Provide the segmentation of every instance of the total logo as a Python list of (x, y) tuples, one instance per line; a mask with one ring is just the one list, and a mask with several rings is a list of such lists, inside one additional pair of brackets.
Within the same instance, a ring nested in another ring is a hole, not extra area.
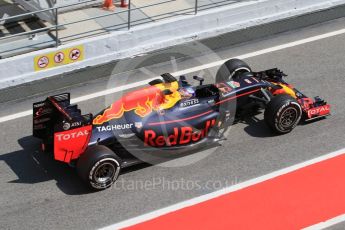
[(64, 134), (56, 134), (57, 140), (60, 141), (67, 141), (71, 139), (75, 139), (81, 137), (87, 136), (89, 134), (88, 130), (82, 130), (84, 131), (80, 131)]
[(330, 105), (326, 105), (322, 106), (310, 109), (309, 111), (308, 109), (308, 117), (310, 118), (314, 116), (321, 116), (326, 115), (330, 113)]
[(195, 130), (191, 127), (185, 126), (187, 127), (173, 128), (174, 133), (168, 136), (161, 135), (157, 135), (155, 131), (153, 130), (145, 130), (144, 135), (144, 145), (147, 146), (158, 147), (169, 146), (182, 145), (194, 142), (196, 142), (207, 136), (209, 131), (215, 124), (215, 120), (210, 120), (206, 122), (205, 127), (201, 130)]

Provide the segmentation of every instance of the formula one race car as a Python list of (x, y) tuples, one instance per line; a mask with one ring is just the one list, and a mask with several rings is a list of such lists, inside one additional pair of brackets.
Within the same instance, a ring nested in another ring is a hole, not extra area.
[(270, 129), (278, 134), (285, 134), (291, 132), (301, 121), (307, 121), (324, 117), (330, 114), (330, 106), (318, 97), (313, 99), (306, 96), (289, 84), (284, 81), (285, 74), (277, 68), (254, 73), (245, 62), (237, 59), (231, 59), (224, 63), (218, 71), (215, 84), (203, 84), (204, 79), (197, 76), (192, 77), (200, 83), (196, 86), (192, 86), (183, 75), (178, 80), (170, 74), (161, 75), (162, 79), (153, 80), (147, 86), (125, 94), (107, 108), (94, 116), (90, 114), (83, 115), (76, 105), (70, 105), (70, 95), (66, 93), (54, 96), (50, 96), (45, 100), (33, 104), (33, 136), (42, 139), (42, 151), (52, 152), (55, 159), (75, 166), (81, 178), (94, 189), (99, 190), (110, 187), (116, 180), (121, 169), (145, 161), (139, 156), (145, 152), (151, 152), (158, 155), (170, 150), (174, 152), (185, 152), (193, 148), (203, 148), (219, 142), (225, 140), (224, 133), (234, 122), (241, 120), (245, 116), (252, 116), (252, 112), (264, 110), (264, 119)]

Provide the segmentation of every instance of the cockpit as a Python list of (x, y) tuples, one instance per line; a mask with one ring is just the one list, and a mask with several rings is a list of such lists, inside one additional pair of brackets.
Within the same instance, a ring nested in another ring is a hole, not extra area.
[(167, 109), (172, 107), (179, 101), (184, 99), (188, 99), (194, 97), (199, 98), (205, 98), (215, 96), (219, 94), (219, 89), (215, 85), (211, 84), (203, 85), (204, 79), (195, 75), (192, 79), (199, 81), (199, 86), (194, 86), (190, 85), (185, 76), (180, 76), (180, 79), (178, 80), (173, 76), (169, 72), (161, 75), (162, 79), (156, 79), (148, 83), (152, 86), (156, 87), (160, 89), (164, 96), (164, 100), (160, 107), (163, 109)]

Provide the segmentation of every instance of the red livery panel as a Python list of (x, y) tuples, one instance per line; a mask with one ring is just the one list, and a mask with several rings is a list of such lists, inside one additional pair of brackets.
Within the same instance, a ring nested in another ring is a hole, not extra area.
[(70, 130), (56, 133), (54, 135), (54, 159), (65, 162), (69, 164), (71, 160), (76, 159), (84, 152), (88, 144), (89, 140), (91, 136), (92, 125), (86, 126)]
[(330, 114), (330, 105), (328, 104), (326, 105), (325, 105), (309, 109), (307, 115), (308, 113), (308, 118), (310, 119), (316, 117), (322, 116), (326, 116), (326, 115)]

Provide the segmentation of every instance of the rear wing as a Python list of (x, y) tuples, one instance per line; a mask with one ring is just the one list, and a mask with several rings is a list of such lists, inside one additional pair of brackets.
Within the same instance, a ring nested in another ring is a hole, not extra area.
[(47, 97), (46, 100), (34, 103), (33, 106), (33, 136), (45, 140), (51, 139), (53, 137), (54, 133), (68, 130), (77, 128), (88, 125), (91, 125), (92, 121), (92, 114), (88, 114), (82, 115), (80, 110), (77, 105), (70, 104), (70, 94), (68, 93), (61, 94)]

